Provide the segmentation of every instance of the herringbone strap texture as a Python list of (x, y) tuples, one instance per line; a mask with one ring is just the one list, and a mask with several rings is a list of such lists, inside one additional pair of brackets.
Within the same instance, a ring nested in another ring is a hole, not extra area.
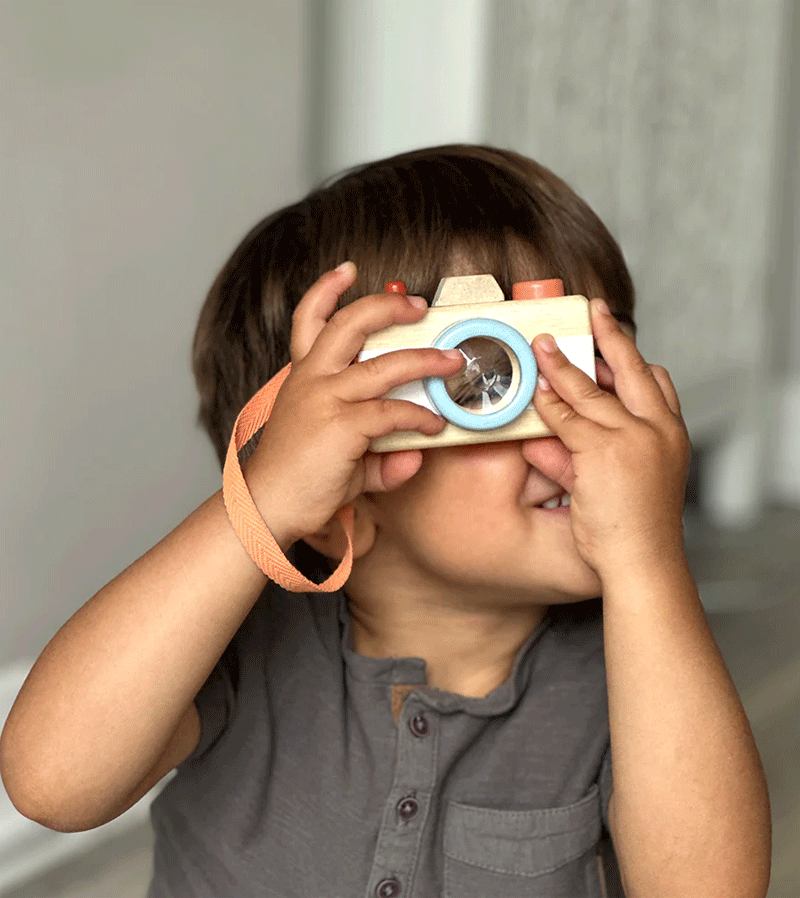
[(278, 546), (257, 509), (244, 478), (239, 461), (238, 453), (267, 420), (273, 408), (279, 389), (292, 369), (289, 363), (252, 397), (237, 417), (228, 449), (223, 472), (223, 498), (227, 512), (236, 533), (251, 558), (268, 577), (289, 591), (302, 592), (334, 592), (345, 583), (351, 570), (353, 554), (353, 507), (349, 504), (339, 509), (335, 515), (343, 528), (348, 542), (347, 551), (339, 566), (327, 580), (320, 584), (314, 583), (293, 566)]

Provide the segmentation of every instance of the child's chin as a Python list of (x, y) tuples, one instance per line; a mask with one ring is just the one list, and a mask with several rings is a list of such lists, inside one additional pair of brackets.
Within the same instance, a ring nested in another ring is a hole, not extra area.
[(599, 597), (602, 592), (602, 585), (599, 579), (591, 569), (586, 567), (579, 579), (575, 578), (561, 589), (555, 588), (552, 604), (569, 604), (593, 599)]
[(573, 595), (565, 595), (556, 597), (550, 604), (553, 606), (558, 606), (576, 604), (591, 601), (600, 597), (600, 591), (596, 590), (590, 594), (577, 596)]

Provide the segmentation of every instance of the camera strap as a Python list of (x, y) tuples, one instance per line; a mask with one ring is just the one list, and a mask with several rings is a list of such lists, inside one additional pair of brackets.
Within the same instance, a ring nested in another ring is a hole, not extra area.
[(291, 370), (291, 364), (287, 364), (251, 398), (238, 415), (234, 425), (223, 470), (223, 500), (231, 523), (242, 544), (256, 565), (272, 580), (287, 590), (295, 592), (333, 592), (344, 584), (351, 571), (353, 554), (354, 510), (350, 503), (342, 507), (335, 514), (346, 535), (348, 545), (346, 553), (336, 570), (322, 584), (317, 584), (305, 577), (287, 558), (274, 539), (257, 508), (242, 473), (238, 453), (268, 419), (280, 388)]

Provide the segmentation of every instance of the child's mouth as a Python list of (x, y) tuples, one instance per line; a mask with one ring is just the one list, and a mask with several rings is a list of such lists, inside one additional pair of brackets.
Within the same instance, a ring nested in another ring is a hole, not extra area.
[(549, 499), (542, 503), (533, 506), (540, 509), (550, 510), (563, 509), (568, 513), (571, 501), (571, 496), (567, 493), (563, 493), (560, 495)]

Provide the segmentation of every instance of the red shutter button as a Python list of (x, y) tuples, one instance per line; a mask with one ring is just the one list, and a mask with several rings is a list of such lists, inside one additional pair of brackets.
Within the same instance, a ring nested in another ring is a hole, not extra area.
[(513, 284), (512, 291), (512, 300), (525, 300), (564, 297), (564, 288), (562, 279), (547, 279), (545, 280), (518, 282)]
[(385, 293), (392, 293), (406, 295), (407, 293), (407, 289), (406, 284), (402, 281), (393, 281), (386, 283), (384, 290)]

